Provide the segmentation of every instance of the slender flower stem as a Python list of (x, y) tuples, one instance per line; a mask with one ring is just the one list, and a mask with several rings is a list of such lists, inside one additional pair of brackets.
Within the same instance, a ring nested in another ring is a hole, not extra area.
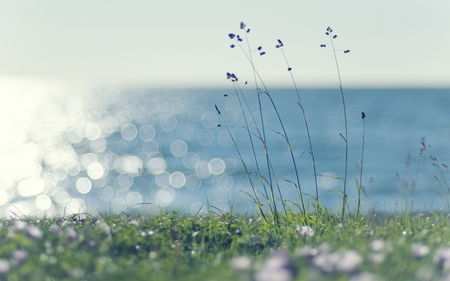
[[(303, 117), (305, 124), (307, 134), (312, 162), (314, 176), (315, 188), (315, 190), (316, 213), (318, 212), (319, 208), (319, 200), (318, 187), (317, 174), (315, 160), (310, 133), (309, 126), (306, 116), (305, 110), (302, 103), (300, 96), (299, 90), (298, 88), (292, 72), (292, 69), (289, 64), (283, 48), (282, 47), (284, 46), (280, 39), (278, 41), (280, 44), (276, 47), (280, 49), (282, 53), (287, 66), (295, 89), (297, 94), (298, 100), (298, 104), (302, 112)], [(302, 201), (302, 205), (303, 204), (303, 200), (301, 197)]]
[(357, 222), (359, 219), (360, 210), (361, 202), (361, 193), (363, 186), (362, 188), (362, 183), (363, 167), (364, 159), (365, 139), (365, 118), (366, 116), (364, 112), (361, 112), (361, 116), (363, 123), (362, 143), (362, 148), (360, 166), (359, 184), (357, 184), (358, 198), (356, 218)]
[(339, 88), (341, 95), (343, 108), (344, 118), (345, 130), (343, 138), (345, 142), (345, 161), (343, 189), (343, 195), (342, 216), (342, 220), (344, 220), (346, 203), (347, 203), (347, 195), (346, 188), (347, 184), (348, 164), (348, 140), (347, 117), (346, 106), (343, 88), (338, 61), (333, 41), (334, 40), (334, 36), (330, 36), (336, 66), (339, 82)]

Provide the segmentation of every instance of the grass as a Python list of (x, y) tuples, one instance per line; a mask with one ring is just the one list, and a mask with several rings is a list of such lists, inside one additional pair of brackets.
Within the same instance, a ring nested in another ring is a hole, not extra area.
[(258, 218), (226, 213), (185, 216), (173, 213), (162, 213), (153, 217), (138, 217), (105, 215), (96, 217), (84, 214), (51, 218), (15, 218), (2, 220), (0, 232), (0, 280), (225, 280), (444, 280), (450, 271), (450, 249), (447, 245), (450, 235), (448, 217), (441, 213), (414, 216), (409, 213), (380, 217), (374, 214), (356, 220), (349, 218), (343, 225), (340, 216), (329, 213), (310, 217), (311, 225), (305, 225), (305, 217), (294, 213), (279, 217), (279, 223)]

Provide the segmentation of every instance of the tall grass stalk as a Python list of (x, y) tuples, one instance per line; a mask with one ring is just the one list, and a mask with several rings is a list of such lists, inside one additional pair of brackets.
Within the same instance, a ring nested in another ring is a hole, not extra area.
[[(246, 29), (246, 25), (241, 21), (240, 28), (245, 31), (245, 38), (247, 45), (247, 52), (240, 44), (243, 40), (239, 35), (229, 34), (229, 38), (236, 40), (237, 46), (241, 49), (251, 66), (255, 83), (257, 93), (259, 112), (260, 110), (261, 132), (262, 132), (261, 139), (265, 154), (268, 175), (267, 182), (270, 188), (272, 204), (274, 205), (275, 218), (278, 218), (278, 211), (274, 194), (273, 177), (274, 177), (269, 155), (263, 115), (261, 95), (263, 94), (268, 97), (269, 101), (277, 116), (278, 121), (282, 130), (280, 134), (285, 140), (293, 164), (296, 177), (296, 187), (298, 188), (303, 214), (307, 213), (301, 189), (300, 180), (296, 163), (291, 144), (278, 110), (264, 82), (256, 68), (253, 60), (252, 51), (247, 35), (250, 31), (250, 29)], [(286, 209), (280, 188), (276, 179), (275, 179), (282, 204), (285, 209)], [(257, 48), (260, 56), (266, 55), (261, 46)], [(231, 46), (233, 49), (236, 45), (232, 44)]]
[(320, 203), (318, 189), (317, 173), (316, 168), (316, 164), (311, 138), (308, 121), (306, 115), (304, 107), (300, 97), (299, 89), (298, 88), (292, 72), (292, 68), (290, 66), (283, 48), (284, 46), (283, 42), (279, 38), (277, 43), (276, 48), (280, 49), (282, 53), (285, 62), (293, 84), (298, 98), (298, 104), (301, 110), (306, 129), (309, 146), (309, 154), (311, 155), (314, 178), (315, 188), (315, 210), (317, 214), (320, 208)]
[[(330, 37), (330, 43), (332, 47), (338, 78), (339, 83), (338, 85), (341, 96), (343, 109), (344, 121), (345, 130), (343, 136), (340, 132), (339, 134), (343, 139), (345, 143), (345, 165), (344, 169), (343, 188), (343, 199), (341, 213), (342, 220), (344, 220), (345, 212), (345, 208), (347, 204), (348, 195), (346, 189), (347, 185), (348, 163), (348, 137), (347, 120), (347, 116), (345, 99), (342, 81), (340, 71), (339, 65), (336, 52), (337, 50), (334, 45), (334, 41), (337, 37), (337, 34), (332, 35), (333, 31), (330, 27), (328, 27), (325, 34)], [(344, 54), (350, 52), (350, 50), (343, 50)], [(322, 44), (321, 47), (326, 47), (327, 44)]]
[[(223, 123), (233, 143), (238, 154), (238, 158), (241, 162), (245, 171), (246, 176), (249, 181), (250, 184), (254, 193), (254, 197), (251, 198), (253, 198), (256, 205), (257, 206), (259, 215), (264, 219), (266, 219), (265, 214), (262, 209), (262, 205), (260, 199), (259, 201), (258, 192), (256, 186), (250, 176), (250, 174), (249, 170), (246, 165), (239, 148), (236, 142), (234, 137), (229, 128), (218, 107), (215, 104), (215, 108)], [(232, 75), (235, 77), (234, 73)], [(236, 80), (237, 82), (237, 77)]]
[(359, 220), (361, 204), (361, 199), (362, 183), (363, 167), (364, 159), (365, 139), (365, 118), (366, 116), (364, 112), (361, 112), (361, 116), (363, 123), (362, 142), (362, 147), (360, 163), (360, 167), (359, 184), (358, 182), (356, 183), (357, 187), (358, 198), (357, 205), (356, 214), (356, 218), (357, 222)]

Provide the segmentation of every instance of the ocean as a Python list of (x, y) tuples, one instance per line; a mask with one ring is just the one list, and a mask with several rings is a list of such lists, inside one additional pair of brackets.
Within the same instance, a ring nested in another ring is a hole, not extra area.
[[(341, 95), (338, 89), (301, 89), (299, 93), (309, 128), (313, 154), (310, 148), (304, 120), (296, 91), (292, 89), (278, 89), (259, 95), (253, 90), (243, 90), (240, 102), (234, 89), (120, 89), (54, 88), (37, 97), (25, 94), (19, 99), (4, 105), (3, 122), (4, 134), (0, 139), (0, 216), (25, 215), (62, 215), (79, 212), (144, 214), (175, 210), (188, 214), (208, 211), (252, 214), (255, 209), (254, 199), (255, 195), (247, 175), (255, 185), (261, 203), (267, 205), (264, 197), (271, 181), (278, 201), (281, 197), (294, 208), (299, 203), (298, 186), (307, 202), (313, 202), (317, 182), (319, 201), (331, 211), (340, 210), (345, 173), (349, 210), (354, 211), (358, 199), (357, 184), (362, 186), (361, 199), (363, 211), (388, 212), (450, 210), (450, 192), (447, 166), (450, 162), (450, 89), (344, 89), (346, 120)], [(346, 170), (345, 119), (347, 123), (348, 158)], [(257, 172), (266, 183), (264, 190)], [(316, 174), (311, 163), (314, 155)], [(263, 144), (267, 145), (267, 158)]]

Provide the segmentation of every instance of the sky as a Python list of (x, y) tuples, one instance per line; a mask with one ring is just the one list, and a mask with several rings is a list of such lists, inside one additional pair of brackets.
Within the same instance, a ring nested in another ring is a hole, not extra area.
[(336, 49), (351, 49), (349, 54), (337, 53), (343, 87), (450, 87), (450, 1), (388, 0), (321, 0), (317, 1), (291, 0), (274, 1), (256, 0), (239, 0), (217, 1), (205, 0), (179, 1), (131, 0), (127, 1), (107, 0), (82, 0), (72, 1), (50, 0), (37, 1), (21, 0), (0, 0), (0, 81), (27, 79), (77, 82), (112, 86), (140, 86), (160, 88), (207, 87), (229, 87), (225, 72), (233, 72), (242, 80), (252, 80), (251, 67), (241, 49), (228, 47), (233, 43), (228, 37), (229, 33), (242, 33), (238, 26), (242, 20), (251, 29), (248, 39), (252, 49), (262, 46), (267, 55), (261, 57), (255, 52), (255, 66), (266, 83), (273, 87), (288, 87), (292, 85), (281, 51), (275, 48), (277, 38), (284, 42), (284, 50), (299, 87), (334, 87), (337, 83), (337, 74), (332, 49), (318, 47), (330, 40), (324, 33), (329, 25), (339, 37), (334, 41)]

